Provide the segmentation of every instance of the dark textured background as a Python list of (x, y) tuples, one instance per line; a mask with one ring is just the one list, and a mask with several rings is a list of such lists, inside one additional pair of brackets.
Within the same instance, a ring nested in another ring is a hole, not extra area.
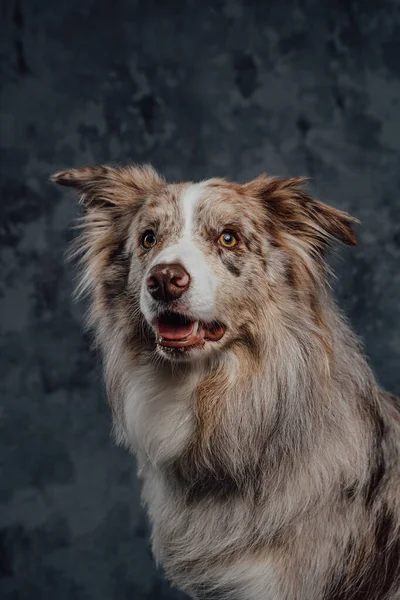
[(148, 549), (148, 529), (140, 504), (133, 458), (110, 440), (110, 416), (104, 397), (99, 364), (81, 327), (82, 307), (71, 302), (73, 269), (63, 261), (78, 206), (71, 195), (47, 183), (48, 175), (59, 168), (106, 161), (150, 161), (170, 178), (196, 178), (221, 174), (243, 180), (265, 170), (276, 175), (311, 175), (313, 191), (321, 198), (360, 217), (359, 248), (345, 251), (337, 267), (336, 293), (362, 339), (382, 385), (400, 394), (400, 203), (400, 3), (395, 1), (369, 0), (246, 1), (234, 0), (149, 1), (109, 0), (12, 0), (2, 3), (1, 198), (0, 535), (0, 597), (18, 600), (176, 600), (184, 596), (172, 591), (156, 571)]

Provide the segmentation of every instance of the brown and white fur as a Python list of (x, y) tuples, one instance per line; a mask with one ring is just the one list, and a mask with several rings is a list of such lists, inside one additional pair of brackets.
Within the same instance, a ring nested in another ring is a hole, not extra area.
[[(57, 173), (52, 180), (78, 190), (85, 212), (77, 250), (82, 252), (83, 270), (79, 291), (90, 293), (89, 320), (103, 353), (106, 382), (118, 441), (136, 453), (143, 485), (143, 497), (152, 525), (152, 542), (155, 559), (163, 565), (171, 582), (195, 598), (249, 600), (390, 600), (400, 599), (400, 413), (397, 399), (379, 388), (356, 339), (331, 297), (327, 280), (326, 251), (335, 240), (355, 245), (351, 216), (313, 200), (303, 189), (301, 179), (281, 179), (263, 176), (244, 185), (216, 178), (198, 183), (167, 184), (151, 167), (105, 167), (74, 169)], [(162, 344), (157, 320), (166, 308), (197, 322), (204, 333), (214, 322), (224, 329), (222, 337), (208, 339), (206, 335), (197, 346), (175, 350)], [(190, 285), (176, 301), (156, 300), (149, 291), (149, 275), (159, 265), (181, 264), (190, 278)], [(232, 249), (221, 245), (220, 236), (225, 230), (231, 232), (237, 243)], [(150, 249), (143, 246), (143, 234), (150, 229), (156, 242)]]

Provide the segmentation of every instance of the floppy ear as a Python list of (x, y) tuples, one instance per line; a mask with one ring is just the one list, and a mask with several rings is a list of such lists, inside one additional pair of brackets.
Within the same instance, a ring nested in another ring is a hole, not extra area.
[(136, 197), (148, 193), (156, 187), (161, 185), (165, 182), (158, 173), (149, 165), (140, 167), (125, 167), (91, 166), (61, 171), (51, 176), (50, 180), (63, 186), (75, 188), (80, 195), (82, 203), (86, 209), (103, 208), (130, 205)]
[(303, 184), (306, 178), (302, 177), (287, 179), (281, 179), (262, 175), (244, 186), (247, 193), (260, 197), (267, 211), (267, 219), (268, 223), (278, 238), (290, 236), (307, 245), (313, 254), (322, 254), (337, 241), (354, 247), (357, 243), (352, 225), (360, 221), (347, 213), (324, 204), (312, 198), (303, 188)]

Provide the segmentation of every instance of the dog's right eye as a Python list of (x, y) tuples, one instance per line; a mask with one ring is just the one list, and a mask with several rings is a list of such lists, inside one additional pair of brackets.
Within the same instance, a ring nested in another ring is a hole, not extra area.
[(147, 249), (154, 247), (157, 242), (157, 238), (155, 233), (151, 230), (146, 230), (148, 231), (145, 231), (142, 237), (142, 246)]
[(238, 240), (236, 236), (235, 236), (233, 232), (226, 230), (220, 236), (218, 241), (220, 245), (221, 245), (226, 248), (230, 249), (234, 247), (238, 244)]

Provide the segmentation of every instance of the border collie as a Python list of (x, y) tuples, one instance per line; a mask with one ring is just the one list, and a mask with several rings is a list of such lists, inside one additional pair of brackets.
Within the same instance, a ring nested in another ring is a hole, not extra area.
[(398, 399), (379, 388), (358, 341), (331, 298), (326, 253), (336, 241), (355, 246), (352, 216), (314, 200), (304, 189), (302, 178), (280, 179), (263, 175), (245, 185), (217, 178), (197, 183), (168, 183), (152, 168), (95, 166), (58, 172), (51, 180), (77, 190), (83, 206), (82, 230), (73, 253), (81, 253), (82, 271), (78, 292), (90, 295), (89, 321), (104, 358), (105, 377), (117, 441), (136, 453), (144, 500), (152, 526), (152, 546), (156, 561), (162, 564), (171, 582), (195, 598), (247, 600), (391, 600), (400, 599), (400, 416)]

